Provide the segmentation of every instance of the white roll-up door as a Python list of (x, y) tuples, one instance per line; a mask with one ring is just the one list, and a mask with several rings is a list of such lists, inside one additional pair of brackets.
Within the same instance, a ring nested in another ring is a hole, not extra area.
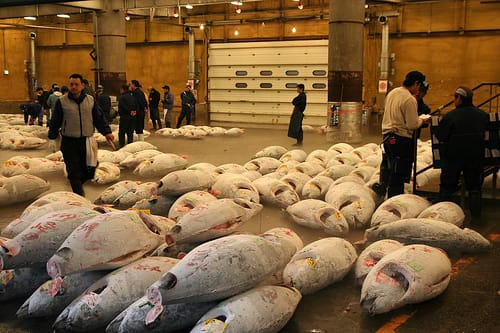
[(303, 125), (321, 126), (326, 124), (328, 64), (328, 40), (311, 40), (309, 41), (290, 41), (210, 44), (208, 62), (208, 96), (211, 125), (228, 126), (232, 124), (260, 127), (283, 127), (288, 124), (293, 108), (291, 101), (297, 95), (296, 85), (300, 83), (304, 84), (307, 97), (307, 104)]

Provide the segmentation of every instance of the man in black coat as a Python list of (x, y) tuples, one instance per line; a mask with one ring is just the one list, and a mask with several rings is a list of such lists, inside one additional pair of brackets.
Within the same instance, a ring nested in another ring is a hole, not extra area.
[(102, 85), (98, 85), (96, 90), (97, 102), (103, 113), (108, 121), (109, 123), (111, 120), (111, 109), (112, 105), (110, 96), (106, 93), (104, 92), (104, 88)]
[(440, 182), (440, 201), (446, 201), (450, 200), (452, 194), (458, 189), (459, 177), (463, 173), (466, 188), (469, 193), (469, 208), (473, 217), (478, 217), (481, 213), (481, 194), (484, 151), (484, 136), (488, 126), (489, 118), (487, 113), (473, 106), (473, 93), (471, 89), (467, 87), (461, 86), (456, 89), (454, 96), (454, 103), (456, 108), (444, 115), (439, 124), (437, 136), (441, 144), (440, 155), (442, 163)]
[(297, 91), (298, 95), (293, 99), (292, 103), (294, 107), (290, 120), (288, 132), (288, 137), (294, 138), (298, 141), (292, 146), (301, 146), (303, 141), (302, 121), (304, 117), (304, 112), (306, 107), (307, 99), (306, 95), (304, 91), (305, 88), (303, 84), (297, 84)]
[(130, 91), (128, 85), (122, 85), (120, 88), (120, 95), (118, 101), (118, 112), (120, 117), (119, 124), (119, 130), (118, 135), (120, 148), (125, 146), (125, 135), (127, 135), (127, 144), (132, 143), (135, 127), (135, 123), (137, 112), (138, 106), (136, 100)]
[(144, 93), (141, 89), (141, 84), (136, 80), (132, 80), (129, 88), (136, 100), (138, 106), (136, 118), (135, 123), (135, 132), (137, 133), (139, 141), (144, 141), (144, 136), (143, 134), (144, 128), (145, 115), (148, 111), (148, 104)]
[(149, 99), (149, 103), (150, 117), (153, 125), (153, 129), (156, 130), (157, 128), (161, 129), (162, 127), (160, 115), (159, 110), (159, 104), (161, 97), (160, 93), (154, 88), (152, 86), (150, 89)]

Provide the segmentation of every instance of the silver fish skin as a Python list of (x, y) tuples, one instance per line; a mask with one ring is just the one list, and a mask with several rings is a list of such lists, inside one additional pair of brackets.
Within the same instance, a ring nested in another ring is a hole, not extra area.
[[(62, 278), (61, 285), (58, 289), (56, 280), (49, 280), (42, 284), (21, 306), (16, 313), (17, 318), (31, 318), (50, 317), (59, 315), (71, 302), (86, 290), (89, 286), (108, 273), (107, 271), (93, 271), (89, 272), (85, 272), (68, 275)], [(51, 294), (53, 289), (55, 294)]]
[(135, 141), (132, 143), (128, 144), (118, 150), (128, 152), (133, 154), (141, 151), (150, 150), (157, 150), (157, 147), (150, 143), (146, 141)]
[[(164, 240), (164, 235), (159, 232), (163, 227), (158, 225), (154, 218), (145, 214), (128, 210), (126, 211), (114, 211), (97, 216), (83, 223), (71, 233), (51, 258), (47, 262), (47, 271), (52, 278), (84, 271), (110, 269), (119, 268), (141, 258), (155, 250)], [(169, 229), (165, 227), (163, 233)]]
[(181, 220), (179, 219), (194, 208), (200, 205), (213, 201), (217, 200), (217, 198), (209, 192), (196, 190), (189, 192), (179, 197), (173, 204), (170, 209), (168, 213), (168, 217), (175, 221)]
[(240, 174), (244, 172), (249, 171), (241, 165), (236, 163), (226, 163), (220, 165), (215, 168), (214, 173), (219, 174), (229, 173)]
[(98, 205), (111, 204), (119, 197), (124, 193), (136, 187), (142, 182), (138, 181), (126, 180), (122, 180), (110, 186), (101, 192), (98, 197), (93, 202)]
[(196, 170), (203, 171), (203, 172), (211, 174), (214, 173), (214, 172), (217, 167), (214, 165), (210, 163), (204, 162), (199, 162), (201, 163), (196, 163), (187, 167), (186, 170)]
[(32, 224), (36, 219), (45, 214), (51, 212), (67, 208), (70, 208), (67, 206), (82, 206), (92, 208), (96, 206), (87, 199), (79, 195), (72, 192), (62, 191), (56, 191), (44, 195), (26, 207), (20, 217), (9, 223), (2, 231), (1, 236), (9, 238), (13, 238), (22, 231)]
[(303, 295), (311, 294), (343, 279), (349, 272), (353, 266), (357, 258), (357, 252), (353, 245), (349, 242), (342, 238), (334, 237), (327, 237), (311, 243), (295, 254), (285, 268), (283, 274), (284, 283), (289, 286), (297, 288)]
[(388, 223), (398, 220), (417, 217), (423, 210), (431, 206), (431, 203), (426, 199), (414, 194), (401, 194), (392, 197), (384, 201), (373, 213), (370, 223), (371, 227)]
[(86, 221), (101, 214), (93, 209), (82, 207), (75, 207), (46, 214), (37, 219), (26, 229), (12, 239), (4, 240), (0, 239), (0, 269), (6, 269), (26, 267), (46, 267), (46, 262), (71, 233), (76, 228)]
[(131, 304), (144, 295), (144, 292), (146, 288), (177, 264), (179, 260), (166, 257), (146, 257), (125, 266), (108, 274), (94, 283), (83, 292), (79, 297), (74, 300), (62, 311), (53, 324), (53, 328), (59, 331), (74, 331), (83, 332), (100, 328), (105, 327), (119, 314)]
[(261, 286), (232, 297), (222, 302), (202, 316), (196, 325), (190, 332), (192, 333), (211, 332), (223, 330), (226, 333), (244, 333), (265, 332), (269, 333), (278, 332), (286, 325), (293, 315), (302, 297), (301, 293), (297, 289), (284, 286)]
[(271, 157), (258, 157), (249, 161), (243, 165), (243, 167), (250, 171), (257, 171), (263, 175), (274, 172), (281, 166), (282, 162), (281, 163), (278, 159)]
[(215, 183), (215, 177), (211, 174), (198, 170), (177, 170), (167, 174), (162, 178), (160, 180), (158, 184), (158, 194), (171, 195), (177, 195), (177, 196), (196, 190), (208, 190)]
[(122, 209), (126, 209), (131, 207), (137, 202), (143, 199), (150, 199), (156, 197), (157, 193), (157, 182), (144, 182), (135, 186), (124, 192), (113, 201), (112, 203), (114, 207)]
[(260, 202), (259, 195), (257, 188), (253, 185), (252, 181), (242, 174), (226, 173), (222, 174), (218, 175), (214, 183), (211, 188), (211, 192), (218, 198), (240, 198), (244, 199), (258, 203)]
[(163, 216), (167, 216), (171, 208), (175, 202), (180, 196), (159, 195), (155, 198), (145, 198), (138, 201), (132, 206), (132, 209), (144, 211), (150, 214)]
[(299, 201), (300, 199), (296, 191), (288, 184), (286, 182), (268, 177), (262, 177), (252, 182), (257, 189), (261, 200), (264, 204), (267, 204), (280, 207), (281, 208), (285, 208)]
[(145, 149), (147, 150), (142, 150), (134, 153), (130, 153), (130, 155), (128, 156), (119, 163), (121, 167), (130, 168), (136, 168), (141, 162), (145, 160), (153, 157), (162, 153), (158, 150), (154, 149)]
[(36, 290), (37, 286), (38, 286), (49, 278), (44, 267), (40, 268), (23, 267), (14, 269), (0, 270), (0, 302), (9, 301), (18, 298), (27, 297)]
[(162, 306), (162, 311), (154, 321), (146, 326), (145, 322), (148, 312), (152, 310), (154, 306), (147, 298), (147, 296), (143, 296), (128, 307), (111, 321), (106, 329), (106, 333), (141, 333), (145, 332), (152, 333), (173, 333), (192, 328), (201, 317), (208, 311), (217, 305), (217, 302), (195, 303), (186, 303), (170, 304)]
[(389, 253), (380, 260), (367, 275), (362, 286), (360, 301), (361, 306), (371, 315), (379, 314), (388, 312), (408, 304), (420, 303), (440, 295), (447, 287), (450, 281), (451, 263), (447, 255), (440, 249), (420, 244), (408, 245)]
[(286, 208), (287, 213), (291, 216), (294, 221), (299, 224), (310, 228), (321, 229), (326, 233), (333, 236), (339, 236), (346, 235), (349, 231), (349, 225), (344, 216), (337, 208), (321, 200), (313, 199), (304, 199)]
[(245, 223), (262, 210), (263, 205), (239, 198), (233, 199), (224, 198), (209, 202), (196, 207), (191, 210), (183, 216), (166, 236), (167, 244), (197, 243), (224, 236), (234, 232), (239, 227)]
[(348, 181), (336, 185), (332, 185), (325, 196), (325, 201), (341, 211), (349, 224), (349, 229), (365, 228), (369, 225), (372, 215), (375, 210), (374, 192), (365, 186), (357, 183)]
[(448, 252), (453, 252), (476, 253), (489, 250), (491, 247), (491, 243), (479, 233), (473, 230), (466, 228), (462, 229), (450, 223), (422, 218), (409, 218), (370, 228), (366, 230), (365, 237), (370, 241), (374, 241), (382, 239), (393, 239), (405, 244), (424, 244), (440, 248)]
[(275, 159), (280, 159), (284, 154), (288, 152), (288, 151), (285, 147), (277, 145), (272, 145), (274, 146), (268, 146), (262, 149), (256, 153), (254, 154), (253, 158), (264, 157), (271, 157)]
[(158, 281), (148, 288), (148, 299), (155, 304), (164, 304), (190, 302), (205, 302), (223, 299), (250, 289), (285, 267), (293, 255), (293, 248), (287, 240), (284, 244), (282, 238), (271, 235), (262, 236), (245, 234), (237, 234), (223, 237), (204, 243), (191, 251), (174, 267)]
[(50, 186), (49, 182), (39, 177), (28, 174), (22, 174), (4, 178), (0, 178), (0, 206), (6, 206), (11, 204), (33, 200), (41, 194), (49, 190)]
[(445, 201), (434, 204), (427, 208), (422, 211), (417, 217), (420, 218), (425, 218), (447, 222), (451, 223), (458, 226), (458, 227), (462, 227), (465, 215), (461, 207), (455, 203), (449, 201)]
[(394, 251), (404, 246), (404, 244), (394, 240), (386, 239), (382, 239), (371, 244), (362, 251), (359, 256), (356, 262), (354, 269), (355, 280), (357, 284), (361, 286), (368, 273), (375, 265), (382, 258), (389, 253)]

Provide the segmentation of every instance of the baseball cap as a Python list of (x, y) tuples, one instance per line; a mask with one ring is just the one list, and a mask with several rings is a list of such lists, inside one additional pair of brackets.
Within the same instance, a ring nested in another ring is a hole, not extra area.
[(97, 87), (98, 90), (103, 90), (104, 89), (103, 85), (99, 84)]
[(467, 97), (469, 98), (473, 97), (473, 93), (471, 89), (467, 87), (463, 86), (459, 86), (455, 91), (455, 94), (463, 97)]

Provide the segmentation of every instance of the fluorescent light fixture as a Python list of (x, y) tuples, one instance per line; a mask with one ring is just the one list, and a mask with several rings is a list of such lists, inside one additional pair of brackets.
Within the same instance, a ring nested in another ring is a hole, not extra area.
[(69, 19), (70, 17), (70, 15), (66, 14), (57, 14), (57, 17), (62, 18)]
[(9, 70), (5, 69), (3, 72), (3, 74), (7, 76), (8, 74), (9, 76)]
[(24, 19), (27, 20), (36, 21), (37, 19), (36, 17), (32, 16), (25, 16)]
[(188, 3), (188, 4), (185, 5), (185, 8), (188, 9), (193, 9), (193, 6), (192, 5)]
[(241, 1), (233, 1), (230, 3), (237, 6), (240, 6), (244, 3)]

